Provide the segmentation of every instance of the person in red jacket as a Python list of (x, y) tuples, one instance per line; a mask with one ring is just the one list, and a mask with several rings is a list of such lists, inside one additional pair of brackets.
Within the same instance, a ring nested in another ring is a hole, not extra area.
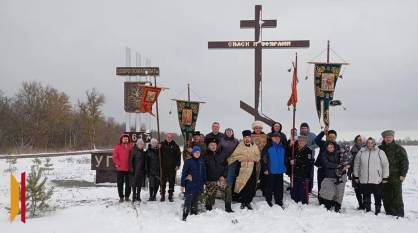
[[(119, 197), (120, 198), (119, 202), (129, 201), (129, 197), (131, 192), (131, 188), (129, 184), (129, 155), (131, 150), (133, 146), (129, 141), (129, 136), (126, 134), (121, 134), (119, 144), (116, 145), (113, 150), (112, 159), (117, 171), (117, 185)], [(123, 193), (123, 187), (125, 183), (125, 193)]]

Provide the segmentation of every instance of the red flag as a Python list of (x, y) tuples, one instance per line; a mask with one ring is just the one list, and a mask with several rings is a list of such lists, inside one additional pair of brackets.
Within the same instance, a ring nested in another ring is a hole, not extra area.
[(26, 172), (22, 172), (24, 173), (21, 173), (21, 221), (24, 223), (26, 223)]
[(291, 95), (288, 101), (287, 105), (290, 106), (292, 105), (295, 109), (297, 102), (297, 84), (298, 80), (297, 75), (297, 71), (295, 66), (293, 66), (293, 71), (292, 84)]
[(153, 105), (156, 101), (158, 97), (161, 90), (162, 89), (158, 87), (148, 86), (144, 86), (144, 91), (141, 97), (140, 106), (140, 112), (143, 113), (147, 112), (153, 115), (152, 111), (152, 107)]

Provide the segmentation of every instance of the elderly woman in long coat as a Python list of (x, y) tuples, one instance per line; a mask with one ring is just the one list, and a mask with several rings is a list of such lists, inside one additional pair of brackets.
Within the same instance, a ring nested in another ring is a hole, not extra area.
[(228, 159), (228, 164), (231, 164), (237, 161), (241, 163), (239, 173), (236, 179), (234, 190), (235, 193), (239, 193), (241, 201), (241, 209), (248, 208), (246, 209), (253, 210), (251, 203), (256, 192), (256, 188), (258, 176), (260, 172), (260, 151), (257, 145), (251, 141), (251, 130), (246, 130), (242, 132), (243, 136), (243, 140), (237, 147), (232, 154)]

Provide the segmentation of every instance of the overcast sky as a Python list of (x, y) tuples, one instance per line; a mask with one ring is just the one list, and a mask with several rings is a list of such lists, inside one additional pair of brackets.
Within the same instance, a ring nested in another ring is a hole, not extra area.
[[(123, 109), (123, 77), (115, 77), (115, 67), (125, 65), (125, 46), (132, 48), (132, 65), (135, 64), (135, 51), (152, 60), (152, 64), (160, 67), (159, 84), (171, 88), (160, 96), (161, 129), (179, 132), (176, 114), (168, 115), (170, 108), (175, 112), (175, 107), (170, 98), (186, 98), (186, 92), (180, 93), (190, 82), (194, 93), (191, 98), (205, 101), (199, 116), (197, 129), (208, 133), (212, 120), (220, 121), (222, 128), (232, 127), (238, 132), (250, 126), (252, 117), (238, 108), (241, 99), (253, 106), (254, 50), (207, 50), (207, 42), (214, 40), (254, 40), (254, 30), (239, 28), (239, 20), (254, 18), (254, 4), (263, 4), (263, 19), (278, 19), (278, 28), (263, 30), (263, 40), (310, 40), (310, 49), (271, 49), (263, 51), (263, 113), (284, 124), (286, 133), (290, 130), (291, 114), (285, 105), (290, 94), (291, 74), (287, 72), (296, 51), (299, 55), (299, 98), (297, 122), (308, 121), (314, 131), (320, 130), (315, 110), (312, 73), (314, 68), (305, 63), (313, 59), (325, 49), (327, 39), (331, 40), (331, 48), (351, 64), (344, 69), (343, 80), (338, 81), (334, 98), (342, 100), (347, 110), (338, 107), (332, 109), (330, 114), (331, 126), (349, 137), (358, 132), (375, 132), (390, 128), (402, 132), (402, 136), (418, 137), (418, 78), (418, 2), (413, 0), (393, 1), (378, 0), (374, 1), (332, 0), (281, 1), (215, 0), (208, 1), (118, 0), (21, 0), (0, 0), (0, 90), (10, 97), (18, 90), (24, 81), (36, 80), (54, 87), (69, 94), (73, 103), (84, 96), (85, 90), (95, 87), (106, 96), (105, 115), (114, 117), (121, 122), (126, 121)], [(331, 60), (341, 61), (332, 53)], [(325, 60), (324, 55), (315, 60)]]

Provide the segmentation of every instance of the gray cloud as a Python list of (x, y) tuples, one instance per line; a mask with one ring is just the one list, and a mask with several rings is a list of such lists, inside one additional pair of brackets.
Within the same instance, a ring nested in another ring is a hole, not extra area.
[(198, 129), (208, 132), (211, 121), (218, 120), (224, 125), (240, 130), (249, 127), (252, 118), (239, 109), (239, 99), (252, 104), (253, 96), (253, 50), (207, 50), (207, 40), (253, 40), (253, 31), (239, 29), (239, 19), (253, 19), (255, 3), (262, 3), (264, 19), (278, 19), (278, 29), (264, 29), (263, 40), (288, 39), (311, 39), (311, 48), (296, 50), (265, 50), (263, 54), (263, 111), (268, 115), (284, 123), (286, 131), (290, 129), (291, 113), (287, 111), (286, 103), (290, 93), (290, 75), (287, 71), (296, 51), (300, 57), (298, 121), (309, 121), (315, 130), (319, 130), (318, 120), (315, 113), (312, 78), (304, 80), (306, 73), (311, 77), (312, 68), (305, 63), (320, 53), (326, 47), (326, 40), (330, 39), (332, 47), (351, 64), (345, 69), (344, 78), (337, 84), (336, 97), (342, 100), (347, 109), (336, 108), (331, 111), (331, 125), (341, 131), (378, 130), (389, 127), (399, 130), (418, 130), (417, 92), (418, 80), (414, 77), (417, 72), (418, 48), (416, 40), (418, 35), (418, 23), (417, 5), (416, 1), (348, 1), (250, 1), (246, 0), (222, 1), (164, 1), (160, 0), (146, 1), (83, 1), (79, 0), (67, 1), (46, 0), (42, 1), (22, 1), (2, 0), (0, 4), (0, 71), (1, 89), (8, 95), (14, 94), (25, 80), (37, 80), (55, 87), (69, 94), (74, 102), (83, 96), (86, 89), (96, 87), (106, 95), (105, 114), (124, 122), (123, 101), (123, 79), (115, 76), (115, 67), (124, 65), (124, 47), (128, 46), (151, 59), (153, 64), (161, 67), (161, 76), (157, 81), (171, 89), (162, 94), (160, 99), (162, 128), (173, 131), (179, 131), (175, 114), (169, 115), (169, 108), (176, 109), (170, 100), (190, 82), (195, 92), (208, 103), (203, 106), (199, 118)]

